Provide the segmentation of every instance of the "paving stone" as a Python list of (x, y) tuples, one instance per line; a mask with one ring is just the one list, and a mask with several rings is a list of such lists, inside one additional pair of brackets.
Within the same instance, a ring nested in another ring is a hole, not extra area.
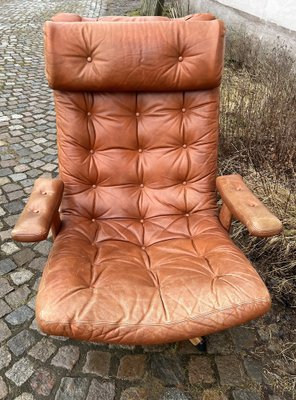
[(20, 250), (19, 249), (19, 248), (15, 243), (11, 242), (7, 242), (1, 245), (1, 250), (4, 254), (9, 255), (10, 255)]
[(97, 399), (104, 400), (113, 400), (115, 397), (115, 384), (112, 382), (99, 382), (98, 380), (94, 379), (92, 379), (88, 394), (86, 400), (99, 400)]
[(30, 383), (31, 387), (36, 394), (40, 396), (49, 396), (52, 391), (53, 388), (56, 381), (56, 378), (54, 372), (48, 369), (43, 368), (41, 367), (34, 373), (30, 380)]
[(4, 321), (0, 320), (0, 343), (1, 343), (5, 340), (11, 336), (11, 332), (10, 330)]
[[(6, 245), (8, 245), (8, 247), (6, 246), (7, 253), (5, 254), (10, 255), (20, 250), (18, 246), (15, 245), (17, 244), (10, 242), (4, 243)], [(5, 223), (10, 227), (14, 227), (18, 219), (18, 215), (11, 215), (11, 216), (4, 218)], [(5, 245), (2, 245), (2, 246), (3, 247)]]
[(16, 166), (15, 165), (14, 170), (16, 173), (21, 172), (25, 172), (31, 169), (30, 168), (30, 167), (26, 165), (22, 164)]
[(144, 375), (146, 368), (146, 357), (147, 356), (139, 354), (141, 355), (128, 355), (121, 358), (120, 363), (118, 370), (117, 377), (120, 379), (129, 380), (133, 380), (142, 379)]
[(9, 340), (8, 339), (7, 345), (14, 355), (18, 356), (22, 354), (30, 347), (36, 342), (36, 340), (34, 336), (31, 332), (27, 330), (23, 330), (15, 336)]
[(191, 400), (191, 398), (186, 395), (178, 389), (174, 388), (168, 388), (163, 395), (162, 394), (161, 400)]
[(253, 359), (249, 357), (250, 358), (244, 358), (243, 362), (248, 375), (251, 379), (259, 384), (261, 384), (263, 381), (263, 367), (260, 361)]
[(0, 299), (0, 318), (7, 314), (11, 311), (11, 309), (4, 300)]
[(124, 349), (125, 350), (132, 351), (136, 348), (135, 347), (134, 345), (130, 345), (114, 344), (109, 344), (109, 349), (116, 350)]
[(67, 378), (62, 378), (60, 386), (55, 397), (55, 400), (85, 400), (87, 394), (88, 384), (88, 379), (84, 378), (73, 378), (65, 377)]
[(27, 304), (31, 309), (35, 310), (36, 302), (36, 296), (33, 296), (27, 303)]
[(1, 347), (0, 350), (0, 370), (8, 366), (11, 360), (11, 355), (7, 348), (5, 347)]
[[(11, 181), (6, 177), (1, 177), (0, 180), (0, 186), (3, 186), (9, 183)], [(3, 189), (5, 190), (4, 186)]]
[(219, 333), (210, 335), (206, 337), (207, 348), (207, 352), (210, 354), (224, 354), (222, 355), (230, 354), (233, 350), (233, 344), (231, 340), (230, 341), (230, 336), (228, 332), (221, 332)]
[(146, 388), (140, 387), (131, 387), (126, 389), (121, 393), (121, 395), (120, 400), (149, 400), (148, 396), (148, 392)]
[(160, 344), (162, 345), (146, 345), (142, 346), (145, 353), (156, 352), (161, 352), (165, 351), (168, 347), (168, 345), (164, 344)]
[(4, 278), (0, 278), (0, 298), (1, 298), (13, 290), (13, 287), (9, 284), (8, 280)]
[(15, 385), (20, 386), (24, 383), (30, 378), (34, 371), (33, 365), (29, 359), (27, 358), (22, 358), (13, 365), (12, 368), (5, 372), (6, 377), (12, 381)]
[(39, 242), (35, 247), (34, 245), (34, 250), (39, 252), (41, 254), (45, 256), (47, 256), (48, 255), (52, 245), (52, 243), (48, 241), (41, 241), (43, 242)]
[(70, 371), (74, 366), (78, 360), (80, 352), (79, 353), (79, 348), (75, 346), (70, 345), (68, 346), (64, 346), (59, 349), (57, 354), (54, 357), (51, 362), (51, 364), (57, 367), (65, 368), (66, 369)]
[(2, 242), (8, 239), (10, 239), (11, 235), (11, 233), (12, 229), (9, 229), (5, 231), (1, 231), (0, 234), (0, 238)]
[(181, 342), (180, 341), (178, 349), (178, 353), (183, 354), (189, 354), (187, 355), (194, 354), (203, 354), (203, 352), (199, 350), (199, 348), (198, 347), (193, 345), (189, 340)]
[(31, 271), (24, 269), (20, 270), (19, 270), (10, 274), (10, 277), (11, 279), (15, 285), (21, 285), (27, 282), (28, 281), (32, 278), (33, 274)]
[(36, 279), (34, 284), (32, 288), (34, 291), (37, 291), (41, 280), (41, 277), (40, 277)]
[(16, 308), (21, 305), (25, 303), (27, 299), (31, 292), (27, 285), (23, 285), (23, 286), (8, 294), (5, 298), (6, 302), (13, 308)]
[(254, 329), (250, 328), (243, 327), (239, 326), (241, 327), (236, 327), (231, 329), (230, 332), (234, 342), (236, 350), (239, 352), (243, 350), (249, 350), (253, 348), (256, 342), (256, 333)]
[(169, 385), (175, 385), (182, 384), (185, 378), (185, 372), (183, 367), (179, 359), (175, 357), (169, 357), (162, 355), (164, 354), (160, 354), (154, 353), (156, 354), (151, 354), (151, 370), (153, 375), (164, 382)]
[(57, 341), (64, 341), (62, 342), (69, 340), (69, 338), (67, 337), (62, 336), (50, 335), (51, 338), (56, 340)]
[(37, 257), (29, 264), (29, 268), (31, 268), (38, 271), (43, 271), (43, 269), (46, 263), (47, 259), (44, 257)]
[[(13, 270), (17, 268), (17, 266), (12, 260), (7, 258), (8, 259), (1, 260), (0, 263), (0, 275), (3, 275), (8, 273)], [(1, 282), (0, 284), (1, 286)]]
[(252, 391), (246, 390), (234, 390), (232, 393), (233, 400), (260, 400), (261, 398), (261, 396), (257, 393)]
[(12, 172), (13, 171), (9, 168), (4, 168), (0, 170), (0, 177), (6, 176), (7, 174), (7, 176), (11, 174)]
[(189, 382), (193, 385), (197, 384), (210, 383), (214, 383), (215, 381), (214, 371), (213, 371), (210, 358), (208, 358), (204, 356), (191, 356), (190, 359), (188, 368), (189, 378)]
[(111, 354), (107, 352), (97, 351), (89, 351), (87, 354), (86, 362), (83, 368), (83, 372), (86, 373), (90, 373), (103, 377), (108, 377), (109, 368), (110, 366)]
[(5, 399), (8, 394), (8, 390), (7, 386), (2, 377), (0, 377), (0, 399)]
[(34, 396), (30, 393), (25, 392), (21, 394), (21, 395), (14, 399), (15, 400), (34, 400)]
[(25, 173), (18, 173), (14, 174), (11, 174), (10, 177), (14, 182), (16, 182), (26, 179), (27, 177)]
[(227, 400), (229, 399), (226, 395), (221, 392), (214, 389), (208, 389), (203, 392), (202, 400)]
[(36, 345), (29, 350), (28, 354), (34, 358), (39, 360), (43, 362), (47, 361), (49, 357), (51, 357), (55, 352), (57, 348), (52, 342), (50, 339), (46, 338), (42, 338)]
[(10, 201), (24, 197), (24, 192), (21, 190), (16, 190), (18, 191), (8, 193), (7, 195)]
[(221, 385), (239, 386), (244, 383), (244, 377), (241, 365), (239, 359), (234, 355), (227, 355), (223, 356), (216, 356), (215, 360), (218, 369), (220, 380)]
[(14, 200), (16, 201), (12, 201), (4, 205), (5, 209), (11, 214), (15, 214), (19, 213), (23, 210), (24, 206), (23, 202), (19, 200)]
[(11, 325), (19, 325), (31, 319), (34, 315), (34, 311), (26, 305), (23, 305), (12, 312), (5, 317), (5, 321), (9, 323)]
[(35, 256), (35, 252), (31, 249), (29, 248), (25, 248), (18, 252), (19, 253), (14, 254), (13, 258), (15, 262), (18, 266), (22, 266), (28, 262), (32, 261), (33, 260)]

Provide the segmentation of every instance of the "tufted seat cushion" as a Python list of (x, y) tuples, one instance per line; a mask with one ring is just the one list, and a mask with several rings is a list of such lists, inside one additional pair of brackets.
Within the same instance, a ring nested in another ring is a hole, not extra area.
[[(109, 220), (92, 222), (81, 217), (66, 218), (63, 227), (54, 244), (41, 284), (37, 311), (39, 324), (47, 333), (69, 336), (85, 340), (137, 344), (177, 341), (218, 331), (246, 321), (267, 312), (270, 305), (269, 294), (258, 274), (240, 251), (234, 245), (214, 215), (205, 212), (188, 216), (172, 216), (165, 218), (152, 218), (143, 224), (136, 220)], [(146, 247), (142, 246), (142, 236), (147, 236)]]
[(264, 313), (270, 306), (269, 294), (255, 270), (232, 242), (217, 218), (216, 180), (218, 136), (219, 86), (223, 64), (223, 23), (210, 16), (193, 16), (175, 21), (164, 19), (109, 19), (94, 21), (67, 15), (64, 22), (48, 22), (45, 27), (47, 76), (54, 91), (57, 120), (57, 134), (60, 177), (65, 187), (60, 210), (62, 225), (53, 245), (41, 282), (36, 304), (38, 322), (45, 332), (87, 340), (138, 344), (167, 342), (192, 338), (242, 323)]

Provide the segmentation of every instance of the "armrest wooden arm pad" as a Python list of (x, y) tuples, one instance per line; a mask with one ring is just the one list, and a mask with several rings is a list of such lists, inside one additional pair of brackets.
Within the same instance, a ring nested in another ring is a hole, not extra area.
[(29, 199), (12, 232), (12, 238), (17, 241), (26, 242), (34, 242), (43, 240), (47, 238), (53, 219), (59, 208), (62, 198), (64, 185), (60, 179), (39, 178), (35, 182), (34, 187)]
[(279, 219), (272, 214), (251, 191), (246, 185), (240, 175), (227, 175), (218, 177), (216, 181), (217, 189), (221, 195), (223, 201), (233, 216), (247, 227), (247, 228), (251, 236), (264, 237), (273, 236), (280, 233), (282, 230), (282, 224)]

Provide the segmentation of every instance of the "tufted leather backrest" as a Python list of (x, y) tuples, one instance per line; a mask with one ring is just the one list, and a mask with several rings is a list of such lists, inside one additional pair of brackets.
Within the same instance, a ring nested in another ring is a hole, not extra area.
[(55, 90), (60, 175), (65, 185), (65, 193), (62, 205), (62, 212), (91, 220), (124, 219), (141, 221), (156, 217), (181, 216), (203, 212), (212, 214), (216, 212), (215, 180), (216, 174), (218, 127), (219, 89), (223, 60), (223, 23), (208, 16), (185, 19), (175, 21), (157, 20), (127, 21), (50, 22), (45, 25), (46, 47), (46, 69), (50, 84)]

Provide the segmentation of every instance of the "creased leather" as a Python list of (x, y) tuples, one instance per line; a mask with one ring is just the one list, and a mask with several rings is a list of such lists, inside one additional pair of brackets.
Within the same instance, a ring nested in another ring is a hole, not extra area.
[(34, 187), (28, 201), (11, 234), (14, 240), (24, 242), (34, 242), (41, 241), (47, 238), (55, 214), (58, 210), (60, 205), (63, 193), (63, 188), (64, 186), (62, 180), (58, 179), (39, 178), (35, 182)]
[(170, 342), (207, 334), (239, 324), (264, 314), (270, 307), (270, 299), (267, 289), (257, 273), (241, 252), (234, 245), (212, 212), (200, 212), (189, 216), (172, 216), (152, 218), (142, 225), (139, 221), (118, 219), (90, 221), (84, 217), (65, 216), (63, 227), (55, 242), (41, 282), (37, 299), (37, 319), (42, 330), (49, 334), (64, 335), (85, 340), (136, 344)]
[[(219, 94), (218, 86), (223, 62), (222, 24), (209, 16), (187, 16), (181, 22), (146, 18), (141, 20), (116, 18), (84, 22), (82, 17), (73, 16), (78, 22), (70, 22), (72, 17), (67, 15), (64, 22), (52, 22), (46, 25), (47, 70), (53, 87), (61, 89), (54, 92), (57, 121), (57, 134), (60, 176), (65, 186), (61, 207), (62, 227), (54, 242), (40, 285), (36, 303), (37, 320), (42, 330), (49, 334), (70, 336), (77, 339), (115, 343), (142, 344), (171, 342), (208, 334), (245, 322), (266, 312), (270, 306), (270, 298), (266, 287), (253, 267), (231, 240), (218, 219), (216, 188)], [(185, 75), (176, 74), (176, 58), (182, 49), (192, 56), (180, 61)], [(91, 52), (99, 69), (86, 69), (81, 64)], [(107, 36), (103, 48), (97, 40), (98, 32)], [(163, 72), (173, 57), (173, 65), (167, 77)], [(101, 75), (101, 57), (105, 57), (105, 72)], [(147, 68), (147, 60), (152, 64), (143, 76), (141, 68)], [(120, 34), (122, 39), (113, 47), (113, 40)], [(143, 61), (139, 67), (139, 54)]]
[(264, 205), (251, 191), (246, 185), (240, 175), (236, 174), (237, 175), (231, 175), (221, 176), (217, 178), (217, 189), (220, 193), (223, 200), (234, 217), (245, 225), (251, 235), (259, 237), (267, 237), (279, 234), (282, 230), (282, 222), (268, 210)]

